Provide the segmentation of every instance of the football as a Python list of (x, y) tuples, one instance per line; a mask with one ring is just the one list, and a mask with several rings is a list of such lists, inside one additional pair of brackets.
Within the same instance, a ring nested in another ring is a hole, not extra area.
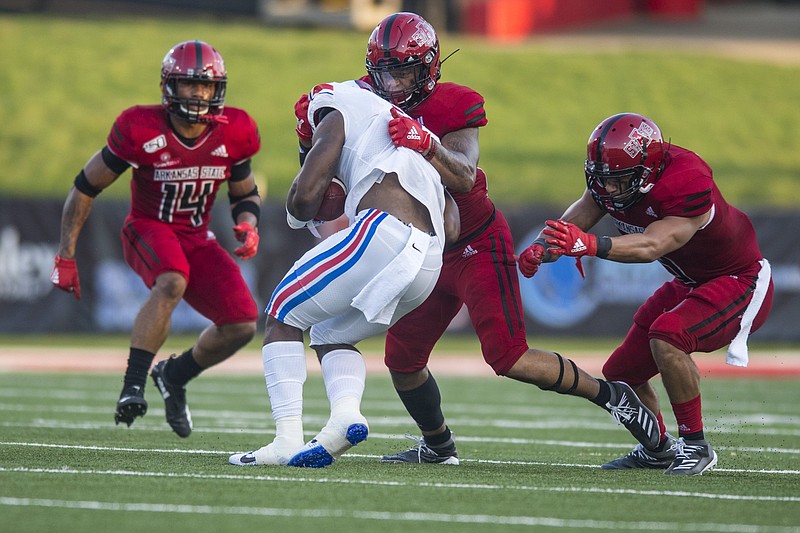
[(316, 220), (329, 221), (337, 219), (344, 213), (344, 209), (347, 192), (344, 183), (336, 177), (334, 177), (324, 195), (322, 202), (315, 218)]

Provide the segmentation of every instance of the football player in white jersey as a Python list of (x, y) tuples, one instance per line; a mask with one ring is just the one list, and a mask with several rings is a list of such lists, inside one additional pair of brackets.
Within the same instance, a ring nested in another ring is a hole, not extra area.
[[(426, 299), (438, 279), (445, 242), (445, 192), (438, 174), (419, 152), (394, 146), (386, 124), (401, 111), (374, 94), (362, 81), (320, 84), (310, 92), (308, 117), (313, 131), (312, 146), (287, 195), (287, 221), (293, 229), (312, 225), (326, 189), (335, 175), (344, 182), (348, 192), (344, 208), (350, 225), (316, 245), (298, 260), (275, 289), (267, 307), (267, 318), (262, 356), (268, 392), (277, 433), (272, 443), (252, 452), (231, 455), (229, 462), (236, 465), (284, 465), (306, 467), (327, 467), (344, 452), (368, 437), (368, 422), (359, 410), (367, 372), (356, 342), (383, 332)], [(310, 328), (311, 345), (319, 358), (332, 413), (326, 425), (311, 441), (304, 445), (302, 418), (302, 393), (307, 371), (302, 333)]]

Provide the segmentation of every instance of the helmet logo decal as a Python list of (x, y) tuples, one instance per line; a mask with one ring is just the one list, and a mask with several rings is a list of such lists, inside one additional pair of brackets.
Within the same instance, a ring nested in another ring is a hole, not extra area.
[(410, 40), (416, 41), (419, 45), (431, 47), (435, 45), (435, 34), (432, 30), (431, 26), (423, 21), (419, 21), (416, 26), (417, 29), (412, 36)]
[(642, 121), (638, 128), (632, 130), (629, 135), (630, 140), (623, 149), (633, 160), (641, 153), (646, 150), (647, 145), (652, 139), (654, 133), (654, 129), (650, 125), (643, 121)]

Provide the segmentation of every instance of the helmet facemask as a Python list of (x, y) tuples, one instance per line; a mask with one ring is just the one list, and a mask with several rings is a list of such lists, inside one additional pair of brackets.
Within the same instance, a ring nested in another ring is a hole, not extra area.
[[(605, 209), (611, 211), (624, 211), (632, 206), (641, 199), (642, 195), (649, 191), (654, 183), (650, 183), (643, 187), (652, 173), (652, 169), (639, 165), (615, 171), (609, 170), (607, 163), (586, 160), (585, 165), (585, 173), (588, 187), (595, 201)], [(618, 183), (617, 192), (611, 194), (607, 190), (607, 183), (612, 180)]]
[(169, 112), (191, 123), (206, 122), (212, 121), (214, 116), (221, 114), (224, 104), (227, 80), (213, 81), (214, 89), (212, 97), (207, 100), (202, 98), (180, 97), (178, 90), (179, 80), (198, 81), (207, 82), (210, 78), (198, 76), (177, 76), (173, 75), (167, 77), (163, 82), (163, 103), (167, 108)]
[[(227, 82), (227, 74), (222, 56), (210, 45), (201, 41), (186, 41), (175, 46), (166, 55), (162, 63), (161, 75), (162, 103), (169, 113), (191, 123), (211, 122), (221, 115), (223, 111)], [(213, 85), (213, 93), (210, 99), (180, 96), (179, 85), (181, 81), (192, 83), (208, 83)]]
[[(380, 66), (374, 66), (368, 62), (367, 69), (371, 79), (374, 91), (384, 99), (407, 111), (418, 105), (428, 96), (435, 86), (436, 81), (431, 75), (429, 66), (419, 59), (413, 59), (404, 63), (396, 61), (382, 61)], [(434, 56), (430, 50), (427, 55)]]

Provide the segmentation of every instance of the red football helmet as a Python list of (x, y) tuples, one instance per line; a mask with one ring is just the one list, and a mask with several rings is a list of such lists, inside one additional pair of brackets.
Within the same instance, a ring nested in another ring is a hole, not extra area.
[[(588, 139), (585, 172), (588, 187), (596, 203), (602, 208), (608, 211), (623, 211), (633, 205), (645, 194), (650, 191), (659, 177), (665, 165), (667, 149), (658, 126), (645, 116), (634, 113), (622, 113), (606, 118), (596, 127)], [(615, 192), (609, 193), (606, 187), (612, 179), (617, 186)]]
[(433, 90), (440, 76), (440, 68), (441, 64), (438, 38), (433, 27), (419, 15), (407, 12), (399, 12), (386, 17), (373, 31), (368, 41), (366, 60), (366, 66), (375, 92), (383, 98), (407, 111), (420, 104)]
[[(162, 62), (161, 76), (162, 104), (170, 113), (190, 122), (209, 122), (222, 113), (226, 91), (227, 75), (223, 59), (217, 50), (207, 43), (195, 40), (179, 43), (168, 51)], [(178, 80), (185, 80), (209, 82), (214, 83), (214, 93), (210, 100), (195, 98), (179, 98), (177, 86)]]

